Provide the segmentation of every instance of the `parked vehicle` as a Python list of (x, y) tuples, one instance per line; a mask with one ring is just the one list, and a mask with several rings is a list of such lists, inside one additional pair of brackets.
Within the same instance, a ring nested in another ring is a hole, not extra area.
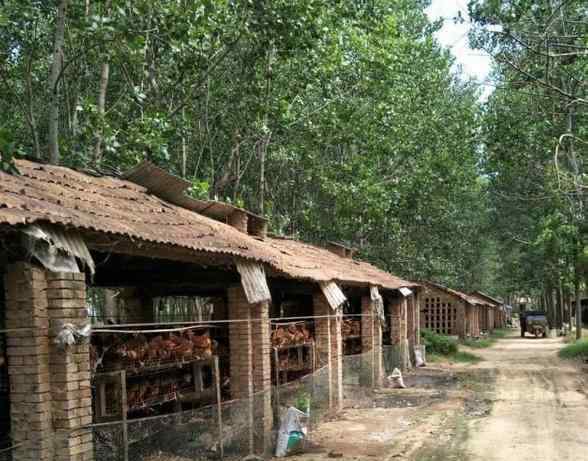
[(525, 337), (525, 333), (529, 333), (537, 337), (546, 337), (547, 333), (548, 325), (547, 318), (544, 312), (534, 311), (529, 311), (527, 312), (521, 313), (520, 319), (521, 333), (521, 337)]

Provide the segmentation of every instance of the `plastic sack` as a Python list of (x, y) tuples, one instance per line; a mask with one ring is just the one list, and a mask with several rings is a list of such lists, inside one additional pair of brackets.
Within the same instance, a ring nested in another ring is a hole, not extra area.
[(79, 327), (71, 323), (63, 323), (60, 327), (58, 332), (54, 341), (60, 348), (64, 349), (75, 344), (82, 344), (87, 341), (91, 333), (91, 325), (88, 323)]
[(401, 372), (398, 368), (394, 368), (394, 369), (391, 375), (387, 377), (387, 380), (390, 388), (406, 388), (406, 386), (403, 381), (402, 373)]
[(306, 430), (300, 418), (307, 417), (307, 414), (293, 407), (289, 407), (283, 419), (282, 417), (278, 435), (275, 457), (283, 457), (292, 454), (301, 450), (303, 446)]
[(425, 351), (425, 347), (424, 345), (422, 346), (415, 346), (414, 349), (415, 363), (415, 367), (422, 367), (426, 366)]

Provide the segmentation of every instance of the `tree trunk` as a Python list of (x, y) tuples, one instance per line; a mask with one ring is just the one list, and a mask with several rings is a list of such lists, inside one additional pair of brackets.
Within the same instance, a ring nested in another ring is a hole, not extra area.
[(561, 329), (563, 326), (564, 319), (563, 306), (563, 301), (561, 291), (561, 279), (559, 279), (558, 286), (555, 291), (556, 297), (556, 328)]
[(186, 109), (182, 108), (182, 135), (181, 139), (182, 153), (182, 165), (181, 169), (182, 173), (182, 178), (186, 179), (187, 167), (187, 150), (185, 134), (185, 110)]
[(50, 101), (48, 126), (49, 138), (49, 159), (52, 164), (57, 164), (60, 162), (59, 141), (59, 93), (58, 89), (61, 76), (63, 61), (63, 54), (64, 36), (66, 12), (68, 0), (60, 0), (57, 12), (53, 51), (53, 60), (48, 84), (48, 88), (50, 95)]
[(36, 119), (33, 107), (33, 97), (32, 80), (31, 76), (32, 72), (32, 66), (33, 56), (30, 55), (27, 64), (26, 83), (27, 105), (27, 120), (31, 133), (33, 144), (33, 151), (35, 158), (40, 159), (41, 157), (39, 138)]
[(100, 162), (102, 158), (102, 147), (104, 135), (104, 125), (105, 107), (107, 90), (109, 79), (109, 62), (104, 62), (101, 67), (101, 74), (97, 105), (97, 109), (100, 126), (98, 128), (96, 135), (96, 140), (94, 152), (94, 160), (96, 164)]
[[(102, 147), (104, 136), (104, 130), (105, 108), (107, 91), (109, 80), (110, 66), (108, 60), (101, 65), (101, 73), (97, 103), (97, 109), (99, 124), (96, 134), (96, 140), (94, 152), (94, 161), (97, 165), (102, 160)], [(110, 0), (107, 0), (105, 5), (106, 15), (109, 15), (110, 11)]]
[(577, 274), (576, 276), (575, 283), (575, 304), (576, 326), (576, 338), (581, 340), (582, 336), (582, 310), (581, 301), (580, 280)]

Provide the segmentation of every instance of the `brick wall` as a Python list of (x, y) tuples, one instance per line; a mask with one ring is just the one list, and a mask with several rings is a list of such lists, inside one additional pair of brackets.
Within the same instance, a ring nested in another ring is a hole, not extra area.
[(319, 318), (315, 320), (315, 331), (318, 357), (321, 365), (330, 365), (329, 372), (329, 381), (330, 385), (329, 402), (331, 407), (338, 410), (342, 409), (343, 399), (343, 371), (342, 367), (343, 359), (341, 326), (342, 318), (340, 311), (336, 314), (330, 306), (322, 293), (317, 291), (313, 296), (313, 307), (315, 316), (331, 316), (328, 318)]
[(427, 287), (421, 296), (421, 311), (420, 313), (424, 327), (440, 334), (449, 335), (459, 335), (459, 322), (458, 307), (460, 299), (444, 291), (431, 287)]

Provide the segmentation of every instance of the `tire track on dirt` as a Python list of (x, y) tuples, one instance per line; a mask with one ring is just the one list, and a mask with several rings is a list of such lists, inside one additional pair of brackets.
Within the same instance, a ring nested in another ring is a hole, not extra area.
[(556, 355), (562, 344), (560, 340), (552, 339), (530, 340), (518, 338), (508, 338), (499, 342), (499, 346), (479, 352), (486, 361), (480, 364), (480, 368), (495, 368), (497, 373), (496, 386), (496, 399), (491, 416), (471, 422), (467, 451), (471, 460), (503, 461), (510, 460), (525, 461), (588, 460), (588, 441), (586, 435), (586, 415), (588, 411), (588, 402), (584, 393), (580, 391), (582, 380), (580, 372), (573, 364), (562, 361)]

